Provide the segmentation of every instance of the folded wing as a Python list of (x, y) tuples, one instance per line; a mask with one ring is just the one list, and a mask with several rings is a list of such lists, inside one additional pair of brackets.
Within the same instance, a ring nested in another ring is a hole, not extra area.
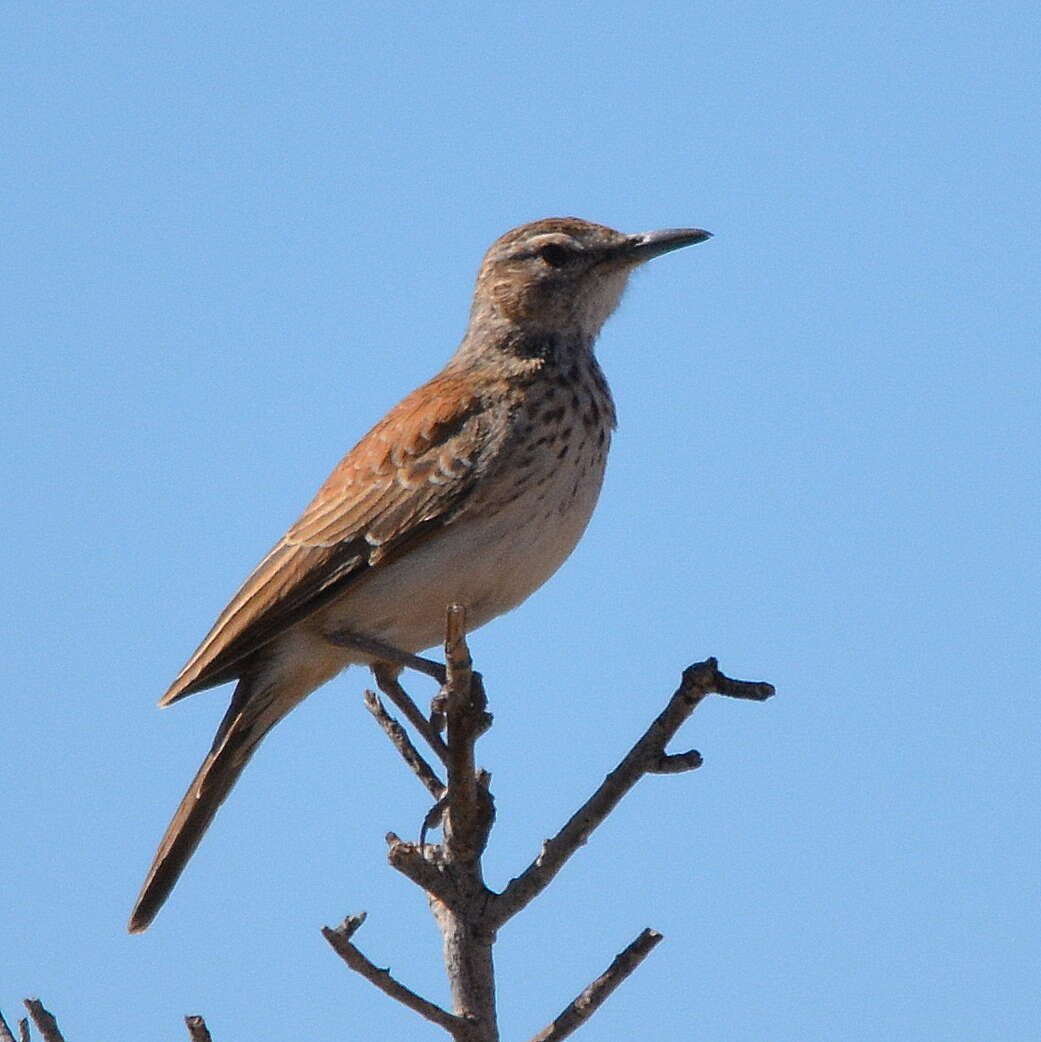
[(165, 706), (187, 695), (238, 677), (244, 660), (295, 623), (335, 599), (362, 574), (405, 551), (414, 542), (464, 514), (490, 433), (481, 398), (473, 391), (473, 383), (443, 372), (400, 403), (354, 447), (329, 477), (303, 514), (246, 580), (160, 702)]

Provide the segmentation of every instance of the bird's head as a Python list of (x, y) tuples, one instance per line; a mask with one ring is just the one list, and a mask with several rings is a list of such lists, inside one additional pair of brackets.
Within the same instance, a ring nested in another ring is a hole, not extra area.
[(708, 239), (711, 233), (698, 229), (674, 229), (631, 235), (576, 218), (547, 218), (520, 226), (501, 236), (487, 251), (478, 275), (472, 315), (473, 322), (495, 326), (509, 325), (530, 334), (551, 333), (592, 341), (618, 304), (630, 273), (640, 264), (663, 253)]

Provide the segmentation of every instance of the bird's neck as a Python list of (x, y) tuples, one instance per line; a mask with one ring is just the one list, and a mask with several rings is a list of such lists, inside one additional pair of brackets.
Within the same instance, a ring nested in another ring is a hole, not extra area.
[(500, 372), (517, 370), (518, 374), (548, 368), (565, 368), (573, 364), (587, 365), (591, 362), (596, 365), (593, 350), (595, 336), (576, 330), (552, 331), (507, 324), (493, 330), (482, 324), (476, 326), (472, 324), (452, 360), (452, 364), (466, 368), (490, 366)]

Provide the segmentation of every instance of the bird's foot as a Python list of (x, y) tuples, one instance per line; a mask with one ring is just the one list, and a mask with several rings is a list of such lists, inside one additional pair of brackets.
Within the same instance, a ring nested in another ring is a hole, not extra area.
[(343, 630), (326, 633), (326, 639), (337, 646), (360, 652), (381, 662), (402, 668), (408, 668), (433, 678), (440, 684), (444, 684), (446, 676), (444, 665), (436, 661), (409, 653), (377, 639)]

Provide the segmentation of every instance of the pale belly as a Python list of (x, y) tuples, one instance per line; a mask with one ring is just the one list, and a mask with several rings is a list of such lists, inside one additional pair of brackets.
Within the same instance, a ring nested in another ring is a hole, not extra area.
[(373, 658), (330, 642), (326, 635), (340, 630), (376, 639), (404, 651), (415, 653), (443, 642), (447, 605), (460, 603), (467, 609), (467, 630), (473, 630), (516, 606), (536, 590), (566, 561), (587, 526), (602, 485), (605, 453), (589, 446), (577, 461), (583, 466), (562, 468), (495, 513), (453, 523), (394, 562), (376, 567), (334, 602), (288, 629), (270, 644), (261, 683), (274, 697), (275, 720), (350, 664), (370, 664)]
[[(586, 528), (602, 485), (604, 462), (602, 454), (590, 452), (577, 466), (566, 466), (490, 516), (459, 520), (390, 564), (376, 568), (347, 591), (343, 597), (301, 624), (314, 636), (340, 628), (374, 638), (413, 653), (443, 641), (446, 606), (457, 602), (467, 608), (467, 629), (474, 629), (516, 606), (536, 590), (564, 563)], [(359, 659), (347, 653), (344, 664)]]

